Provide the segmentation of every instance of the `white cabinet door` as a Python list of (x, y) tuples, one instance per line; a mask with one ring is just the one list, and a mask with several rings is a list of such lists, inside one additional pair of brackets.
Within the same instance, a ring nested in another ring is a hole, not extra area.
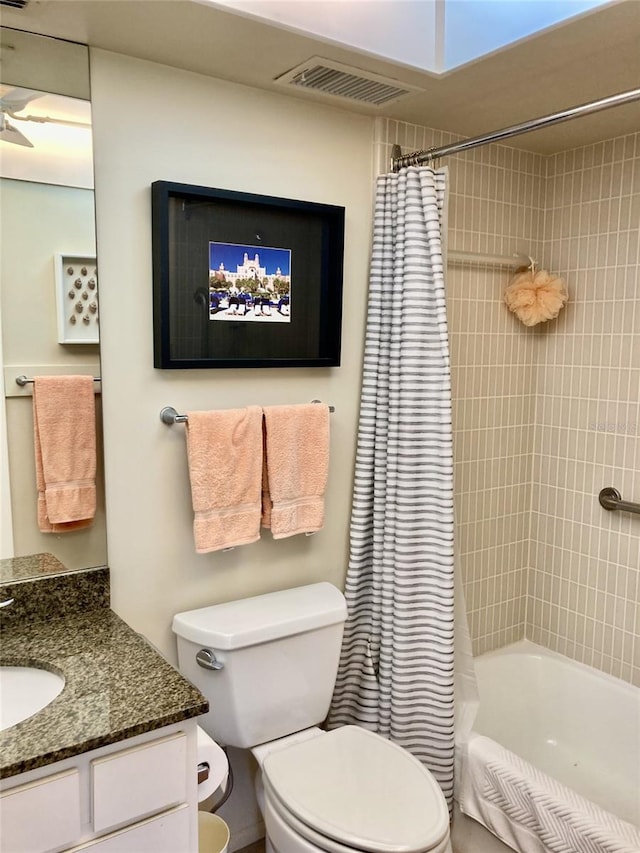
[(78, 853), (82, 851), (89, 853), (189, 853), (189, 806), (182, 805), (165, 813), (114, 833), (100, 839), (72, 849), (67, 853)]
[(186, 761), (187, 738), (185, 734), (179, 733), (145, 744), (117, 752), (91, 762), (93, 801), (93, 828), (96, 833), (103, 832), (125, 823), (131, 823), (160, 811), (185, 802), (187, 798), (186, 783), (187, 766)]
[(73, 769), (4, 791), (0, 797), (0, 839), (3, 853), (42, 853), (75, 843), (81, 836), (79, 772)]

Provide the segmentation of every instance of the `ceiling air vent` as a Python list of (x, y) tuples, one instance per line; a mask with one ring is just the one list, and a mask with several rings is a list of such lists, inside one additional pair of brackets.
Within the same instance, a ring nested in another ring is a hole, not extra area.
[(276, 78), (274, 82), (340, 98), (380, 107), (411, 93), (423, 91), (417, 87), (402, 83), (398, 81), (318, 57), (313, 58)]
[(0, 6), (10, 7), (16, 9), (24, 9), (28, 4), (30, 0), (0, 0)]

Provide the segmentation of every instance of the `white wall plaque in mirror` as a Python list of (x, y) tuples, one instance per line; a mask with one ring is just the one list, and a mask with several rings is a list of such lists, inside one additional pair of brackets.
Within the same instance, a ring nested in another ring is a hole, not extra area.
[(62, 344), (99, 344), (98, 282), (96, 256), (57, 253), (54, 258), (58, 331), (58, 342)]

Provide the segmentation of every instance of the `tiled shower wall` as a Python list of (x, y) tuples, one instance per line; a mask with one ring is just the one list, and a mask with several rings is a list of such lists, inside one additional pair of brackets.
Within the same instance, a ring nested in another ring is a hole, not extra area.
[(617, 488), (624, 499), (640, 501), (640, 289), (639, 276), (640, 196), (640, 133), (554, 155), (546, 159), (544, 263), (567, 280), (571, 300), (554, 325), (540, 328), (533, 341), (536, 370), (537, 407), (531, 512), (531, 542), (526, 636), (533, 640), (640, 686), (640, 516), (602, 510), (596, 496), (605, 485)]
[[(633, 353), (633, 332), (640, 332), (638, 301), (638, 194), (637, 139), (627, 138), (548, 158), (497, 144), (445, 159), (450, 171), (448, 250), (531, 255), (568, 280), (572, 300), (557, 322), (527, 329), (507, 311), (500, 296), (513, 271), (497, 266), (449, 265), (447, 284), (453, 391), (457, 562), (464, 580), (474, 652), (480, 653), (525, 636), (630, 680), (638, 678), (637, 608), (640, 519), (602, 511), (594, 497), (603, 485), (615, 485), (624, 495), (640, 497), (631, 475), (639, 470), (639, 345)], [(393, 142), (407, 151), (455, 142), (454, 135), (379, 118), (376, 137), (377, 171), (387, 172)]]

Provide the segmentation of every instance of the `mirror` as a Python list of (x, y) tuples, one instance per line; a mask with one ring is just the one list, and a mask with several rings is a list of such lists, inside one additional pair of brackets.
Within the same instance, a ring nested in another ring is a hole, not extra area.
[(0, 558), (17, 557), (45, 552), (52, 554), (70, 570), (106, 564), (106, 534), (102, 455), (102, 426), (99, 381), (96, 385), (97, 469), (97, 512), (91, 527), (66, 533), (41, 533), (38, 527), (31, 383), (17, 385), (17, 376), (82, 373), (100, 377), (99, 346), (98, 273), (96, 260), (88, 47), (4, 27), (0, 28), (2, 64), (0, 87), (0, 313), (2, 320), (0, 346), (3, 388), (0, 404), (0, 475), (3, 493), (0, 544)]

